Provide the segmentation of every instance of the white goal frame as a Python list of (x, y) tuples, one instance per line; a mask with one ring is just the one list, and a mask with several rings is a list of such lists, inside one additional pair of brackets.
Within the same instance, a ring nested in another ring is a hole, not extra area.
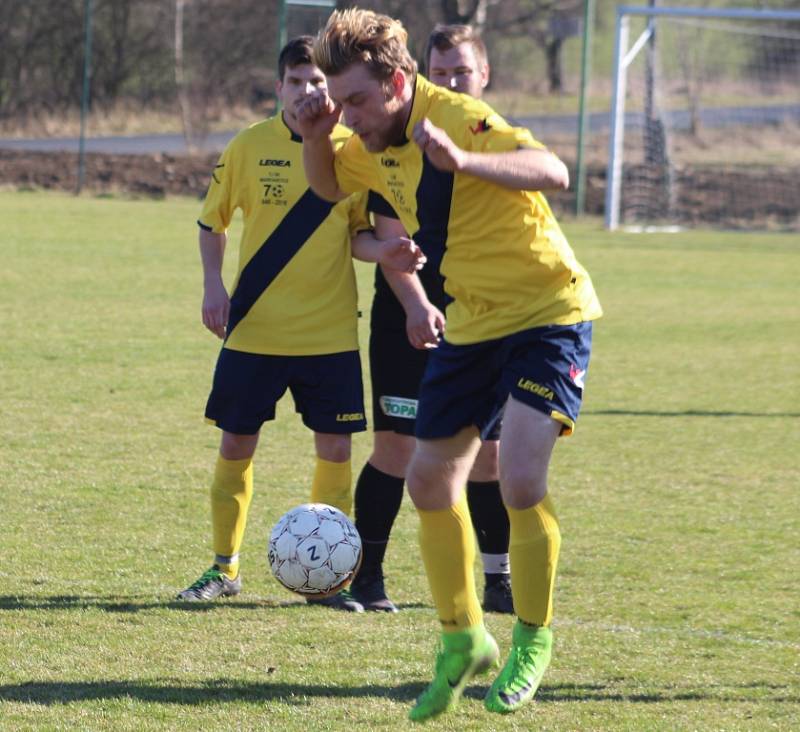
[[(654, 18), (661, 16), (718, 19), (729, 19), (767, 21), (800, 21), (800, 11), (782, 10), (726, 9), (626, 6), (617, 6), (614, 54), (613, 86), (611, 106), (611, 126), (606, 180), (605, 223), (607, 229), (615, 231), (619, 226), (622, 174), (627, 69), (654, 33)], [(629, 49), (630, 28), (629, 23), (631, 16), (645, 16), (648, 20), (647, 27)]]

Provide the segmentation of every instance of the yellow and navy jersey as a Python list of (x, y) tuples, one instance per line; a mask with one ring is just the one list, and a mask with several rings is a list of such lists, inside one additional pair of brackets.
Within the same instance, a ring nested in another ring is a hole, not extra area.
[(485, 102), (446, 90), (417, 75), (413, 102), (404, 144), (371, 154), (355, 134), (336, 152), (335, 167), (339, 187), (348, 193), (373, 188), (392, 205), (404, 225), (428, 257), (428, 266), (438, 261), (445, 280), (444, 289), (451, 301), (447, 306), (447, 340), (457, 345), (499, 338), (526, 329), (546, 325), (565, 325), (599, 318), (602, 312), (589, 276), (577, 260), (541, 192), (513, 190), (471, 176), (438, 171), (411, 139), (414, 125), (425, 118), (444, 130), (458, 147), (471, 152), (509, 152), (522, 147), (543, 148), (526, 129), (512, 127)]
[[(311, 192), (303, 169), (302, 138), (292, 132), (278, 115), (256, 124), (239, 133), (228, 145), (215, 168), (198, 222), (201, 227), (216, 233), (225, 233), (237, 208), (242, 210), (244, 227), (240, 244), (237, 277), (231, 292), (231, 308), (225, 347), (233, 350), (270, 355), (315, 355), (357, 350), (357, 290), (351, 256), (350, 236), (369, 227), (366, 209), (367, 194), (358, 194), (333, 205)], [(335, 144), (340, 145), (351, 133), (345, 127), (334, 129)]]

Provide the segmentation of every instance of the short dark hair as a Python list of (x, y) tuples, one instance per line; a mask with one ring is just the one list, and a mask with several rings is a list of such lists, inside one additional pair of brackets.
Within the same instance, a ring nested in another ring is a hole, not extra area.
[(278, 65), (279, 79), (282, 83), (287, 67), (293, 67), (305, 64), (309, 64), (314, 65), (313, 54), (313, 48), (314, 38), (309, 35), (301, 35), (289, 41), (282, 49), (279, 55)]
[(488, 64), (488, 57), (486, 47), (478, 31), (469, 25), (457, 24), (437, 24), (429, 36), (425, 55), (426, 73), (430, 75), (430, 57), (434, 48), (440, 51), (446, 51), (463, 43), (471, 43), (477, 59), (481, 64)]

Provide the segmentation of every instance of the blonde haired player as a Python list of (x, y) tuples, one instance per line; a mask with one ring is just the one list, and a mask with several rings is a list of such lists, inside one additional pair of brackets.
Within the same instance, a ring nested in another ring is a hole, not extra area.
[[(423, 293), (413, 293), (395, 274), (376, 268), (375, 289), (370, 320), (369, 362), (371, 377), (374, 434), (372, 452), (357, 479), (354, 497), (355, 523), (362, 538), (364, 554), (361, 568), (351, 587), (352, 594), (368, 610), (396, 612), (396, 607), (386, 595), (383, 562), (393, 525), (401, 505), (406, 475), (414, 448), (414, 434), (419, 389), (427, 361), (426, 340), (431, 321), (441, 331), (447, 300), (438, 266), (443, 251), (428, 242), (429, 264), (418, 274)], [(500, 492), (498, 466), (500, 421), (482, 442), (466, 486), (467, 499), (481, 555), (485, 578), (482, 605), (485, 611), (514, 613), (509, 570), (509, 521)], [(489, 67), (485, 45), (475, 30), (467, 25), (436, 25), (429, 37), (425, 59), (430, 79), (443, 88), (480, 98), (489, 80)], [(375, 202), (374, 212), (396, 219), (395, 211), (382, 198)], [(381, 217), (376, 217), (376, 231), (382, 224)]]
[[(315, 41), (314, 59), (328, 77), (328, 90), (310, 95), (297, 110), (306, 172), (313, 190), (331, 202), (359, 190), (373, 189), (392, 203), (406, 229), (425, 251), (430, 240), (444, 249), (440, 266), (449, 298), (445, 338), (430, 354), (419, 396), (416, 430), (417, 444), (408, 475), (409, 492), (419, 514), (421, 551), (442, 630), (442, 644), (433, 679), (410, 712), (412, 720), (423, 720), (451, 709), (472, 677), (498, 661), (497, 645), (485, 628), (473, 578), (474, 540), (463, 489), (482, 437), (503, 410), (500, 462), (501, 491), (510, 517), (512, 586), (516, 616), (511, 653), (485, 698), (488, 710), (512, 712), (534, 695), (552, 655), (552, 598), (560, 541), (558, 520), (547, 487), (547, 467), (558, 435), (572, 433), (578, 414), (590, 354), (592, 322), (602, 314), (590, 278), (575, 257), (540, 190), (568, 187), (567, 167), (523, 129), (513, 128), (483, 102), (437, 87), (419, 75), (406, 47), (406, 33), (399, 21), (368, 11), (353, 9), (334, 13)], [(356, 134), (336, 151), (329, 136), (341, 114)]]

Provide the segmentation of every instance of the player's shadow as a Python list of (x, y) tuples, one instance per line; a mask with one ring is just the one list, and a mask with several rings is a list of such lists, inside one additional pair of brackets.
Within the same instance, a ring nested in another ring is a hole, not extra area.
[(581, 412), (585, 415), (605, 416), (686, 417), (738, 418), (800, 418), (800, 412), (760, 412), (713, 410), (683, 410), (679, 411), (659, 410), (598, 409), (588, 409)]
[(52, 596), (0, 596), (0, 610), (52, 610), (61, 611), (73, 609), (79, 610), (96, 609), (108, 612), (125, 613), (135, 613), (148, 610), (169, 608), (195, 612), (205, 612), (223, 609), (246, 610), (286, 607), (298, 603), (263, 599), (248, 601), (238, 600), (234, 601), (185, 603), (172, 599), (158, 600), (148, 599), (144, 596), (121, 596), (109, 597), (82, 595), (54, 595)]
[[(261, 682), (234, 682), (227, 678), (211, 680), (203, 684), (190, 685), (171, 679), (156, 680), (147, 684), (131, 680), (80, 682), (35, 681), (0, 685), (0, 700), (41, 705), (55, 705), (86, 701), (109, 700), (123, 698), (152, 703), (187, 705), (230, 702), (259, 704), (268, 701), (282, 702), (290, 706), (310, 706), (315, 698), (385, 698), (407, 703), (416, 698), (425, 687), (425, 682), (412, 682), (395, 685), (315, 685)], [(711, 685), (702, 689), (673, 687), (649, 693), (625, 693), (616, 682), (611, 682), (611, 688), (603, 683), (571, 684), (555, 684), (542, 687), (537, 694), (538, 703), (576, 701), (654, 703), (696, 701), (749, 702), (749, 690), (758, 689), (761, 693), (759, 700), (763, 702), (798, 704), (800, 697), (790, 685), (757, 681), (739, 685)], [(467, 698), (482, 699), (487, 689), (487, 685), (471, 685), (465, 692)]]
[[(94, 609), (112, 613), (132, 613), (163, 608), (192, 612), (207, 612), (276, 609), (300, 609), (308, 607), (304, 600), (291, 598), (284, 600), (265, 598), (245, 600), (239, 598), (210, 602), (183, 602), (172, 599), (157, 600), (149, 599), (145, 596), (116, 596), (112, 598), (108, 597), (81, 595), (25, 596), (0, 596), (0, 611), (29, 610), (52, 610), (61, 611), (73, 609), (77, 610)], [(423, 603), (404, 603), (397, 606), (403, 609), (431, 607)]]

